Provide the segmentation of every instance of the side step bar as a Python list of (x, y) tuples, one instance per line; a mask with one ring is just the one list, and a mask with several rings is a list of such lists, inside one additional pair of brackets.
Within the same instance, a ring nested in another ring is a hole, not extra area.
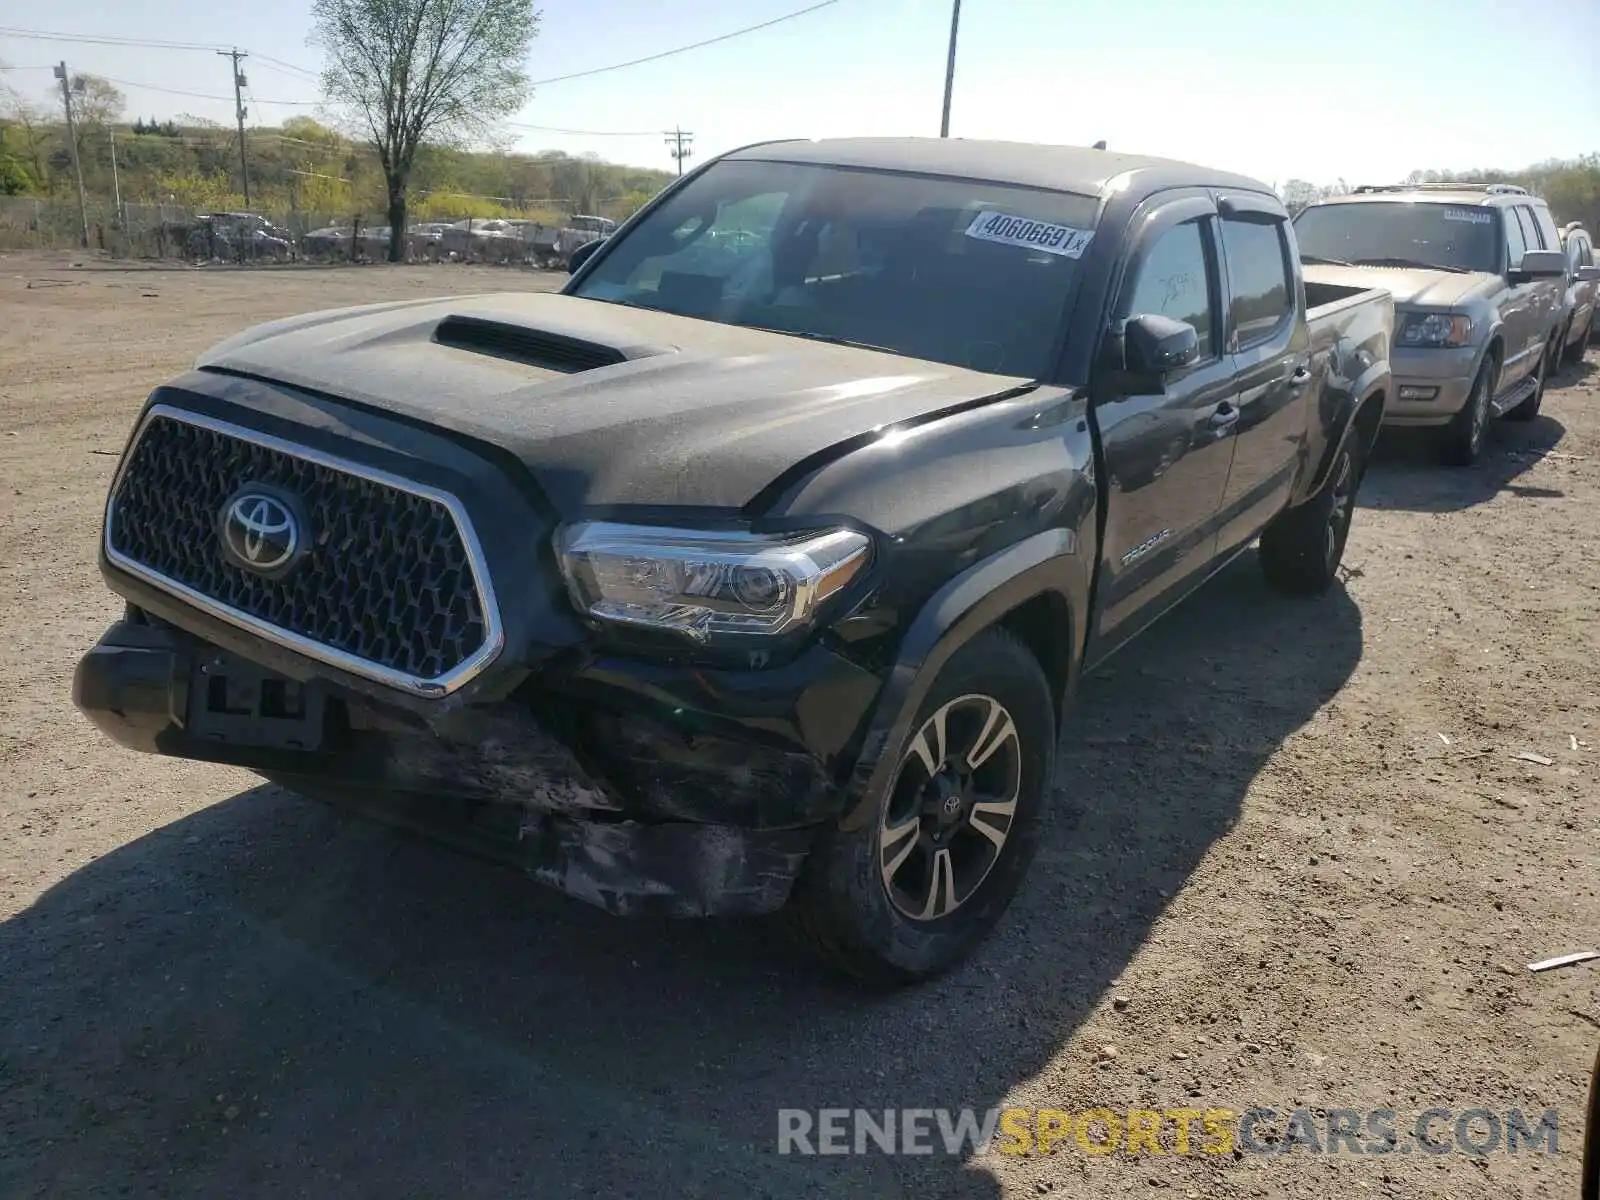
[(1538, 387), (1539, 381), (1537, 377), (1529, 377), (1521, 382), (1510, 392), (1496, 400), (1492, 407), (1495, 416), (1500, 416), (1532, 396)]

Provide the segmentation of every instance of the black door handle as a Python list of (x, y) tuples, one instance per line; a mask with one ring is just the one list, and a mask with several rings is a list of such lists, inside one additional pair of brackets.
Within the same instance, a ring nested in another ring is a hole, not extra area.
[(1240, 417), (1240, 410), (1229, 402), (1223, 401), (1209, 418), (1208, 423), (1213, 429), (1219, 430), (1228, 428), (1237, 423)]
[(1289, 385), (1291, 389), (1299, 389), (1304, 387), (1310, 382), (1312, 375), (1308, 367), (1300, 366), (1293, 371), (1289, 378)]

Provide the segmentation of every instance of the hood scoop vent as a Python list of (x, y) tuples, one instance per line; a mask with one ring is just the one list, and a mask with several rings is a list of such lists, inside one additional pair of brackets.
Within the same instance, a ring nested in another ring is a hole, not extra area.
[(444, 318), (435, 329), (434, 340), (439, 344), (480, 353), (563, 373), (577, 373), (624, 363), (628, 357), (613, 347), (560, 334), (480, 318), (452, 315)]

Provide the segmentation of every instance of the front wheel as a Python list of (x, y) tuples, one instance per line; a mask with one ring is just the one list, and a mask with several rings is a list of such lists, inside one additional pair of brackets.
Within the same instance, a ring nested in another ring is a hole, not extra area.
[(790, 927), (804, 945), (836, 969), (873, 984), (904, 984), (931, 978), (964, 959), (993, 928), (1015, 895), (1042, 835), (1055, 744), (1054, 701), (1044, 673), (1030, 651), (1012, 634), (995, 628), (980, 635), (957, 652), (941, 670), (920, 709), (893, 779), (869, 820), (853, 831), (830, 826), (818, 839), (786, 912)]
[(1491, 358), (1483, 363), (1470, 391), (1466, 404), (1444, 431), (1441, 449), (1443, 460), (1450, 466), (1472, 466), (1481, 455), (1497, 370)]
[(1265, 576), (1274, 587), (1294, 595), (1317, 595), (1326, 591), (1334, 581), (1347, 541), (1362, 470), (1362, 457), (1353, 442), (1359, 431), (1353, 430), (1338, 454), (1321, 489), (1309, 500), (1278, 515), (1262, 533), (1258, 557)]

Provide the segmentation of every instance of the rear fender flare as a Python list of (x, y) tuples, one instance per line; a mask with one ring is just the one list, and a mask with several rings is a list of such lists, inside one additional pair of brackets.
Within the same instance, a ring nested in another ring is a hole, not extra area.
[[(1380, 426), (1389, 391), (1393, 385), (1387, 360), (1371, 364), (1354, 382), (1344, 396), (1361, 398), (1343, 401), (1328, 422), (1337, 429), (1337, 435), (1328, 439), (1316, 467), (1294, 499), (1294, 504), (1299, 504), (1318, 494), (1324, 485), (1338, 455), (1357, 426), (1357, 417), (1370, 405), (1378, 405), (1377, 422), (1373, 424), (1374, 436)], [(1370, 444), (1362, 448), (1370, 451)]]
[(1086, 631), (1085, 621), (1092, 571), (1081, 536), (1073, 529), (1055, 528), (1040, 532), (973, 565), (945, 585), (929, 599), (911, 623), (874, 708), (848, 785), (840, 828), (858, 830), (870, 820), (878, 796), (888, 786), (918, 710), (942, 667), (958, 649), (1021, 605), (1041, 595), (1053, 592), (1066, 602), (1072, 651), (1063, 695), (1057, 698), (1058, 707), (1075, 685)]

